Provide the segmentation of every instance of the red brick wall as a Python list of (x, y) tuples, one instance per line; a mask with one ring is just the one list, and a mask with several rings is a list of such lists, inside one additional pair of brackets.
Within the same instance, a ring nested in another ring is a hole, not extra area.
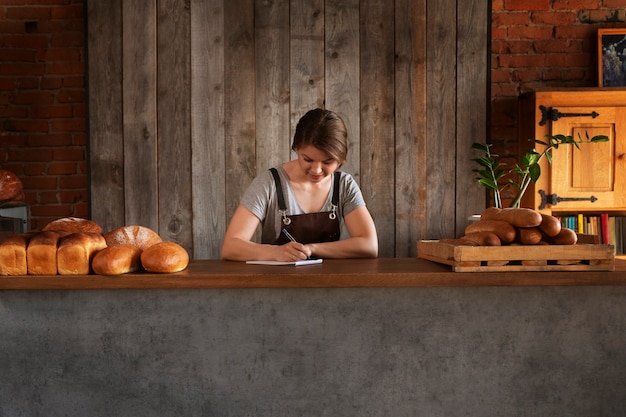
[(491, 84), (491, 137), (496, 153), (516, 159), (517, 133), (517, 96), (534, 88), (587, 87), (597, 87), (597, 29), (601, 27), (626, 27), (626, 0), (492, 0), (492, 61)]
[[(85, 79), (84, 69), (85, 59), (84, 9), (82, 0), (3, 1), (0, 7), (0, 167), (17, 173), (24, 183), (27, 200), (31, 207), (33, 229), (40, 228), (51, 219), (66, 216), (89, 216), (86, 163)], [(596, 32), (598, 27), (626, 26), (625, 0), (493, 0), (492, 39), (492, 63), (491, 138), (499, 154), (515, 158), (517, 139), (517, 96), (534, 87), (596, 86)]]
[(68, 216), (88, 217), (87, 174), (86, 170), (85, 69), (85, 39), (83, 1), (63, 0), (23, 1), (3, 1), (0, 7), (0, 166), (17, 174), (23, 183), (27, 201), (30, 205), (33, 228), (39, 229), (51, 219)]

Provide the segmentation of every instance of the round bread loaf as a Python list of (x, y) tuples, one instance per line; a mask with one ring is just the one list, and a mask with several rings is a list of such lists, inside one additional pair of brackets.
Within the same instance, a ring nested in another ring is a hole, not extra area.
[(189, 256), (186, 250), (181, 246), (174, 242), (161, 242), (150, 247), (142, 252), (141, 257), (141, 264), (146, 271), (156, 273), (170, 273), (182, 271), (188, 266), (189, 260)]
[(144, 250), (162, 241), (161, 237), (154, 231), (147, 227), (136, 225), (131, 226), (123, 226), (112, 230), (104, 235), (106, 241), (108, 246), (112, 246), (122, 244), (130, 244)]
[(93, 233), (102, 234), (103, 232), (102, 228), (95, 222), (84, 218), (72, 217), (65, 217), (54, 220), (50, 222), (42, 228), (42, 231), (56, 231), (64, 235), (68, 235), (74, 233)]
[(101, 275), (118, 275), (138, 271), (141, 267), (141, 262), (140, 257), (142, 250), (136, 246), (131, 244), (119, 244), (114, 246), (109, 246), (96, 253), (92, 261), (92, 268), (95, 273)]
[(12, 172), (4, 169), (0, 169), (0, 202), (15, 201), (22, 201), (25, 197), (23, 191), (23, 186), (21, 180)]

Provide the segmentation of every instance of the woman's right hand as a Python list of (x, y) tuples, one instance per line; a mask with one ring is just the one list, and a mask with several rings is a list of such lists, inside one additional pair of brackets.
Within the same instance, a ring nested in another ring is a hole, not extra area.
[(275, 248), (275, 256), (277, 261), (290, 262), (307, 259), (311, 254), (311, 250), (307, 246), (297, 242), (290, 242), (283, 245), (277, 246)]

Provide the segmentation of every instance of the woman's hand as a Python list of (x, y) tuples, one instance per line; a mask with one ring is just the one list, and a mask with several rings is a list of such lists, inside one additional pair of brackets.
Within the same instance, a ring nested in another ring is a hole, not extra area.
[(290, 262), (307, 259), (311, 254), (311, 249), (307, 247), (307, 246), (297, 242), (290, 242), (280, 246), (275, 246), (275, 260), (285, 262)]
[(296, 242), (290, 242), (284, 245), (259, 244), (251, 241), (252, 236), (260, 223), (259, 219), (243, 206), (239, 206), (235, 212), (224, 237), (221, 254), (222, 259), (238, 261), (257, 260), (272, 260), (284, 262), (290, 262), (307, 259), (312, 253), (312, 247)]

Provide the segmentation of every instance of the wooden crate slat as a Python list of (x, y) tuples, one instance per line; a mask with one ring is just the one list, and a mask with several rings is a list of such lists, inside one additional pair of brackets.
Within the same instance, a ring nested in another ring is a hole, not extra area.
[(517, 245), (493, 247), (477, 246), (462, 246), (445, 243), (434, 240), (418, 241), (417, 250), (418, 257), (439, 263), (450, 265), (455, 272), (516, 271), (578, 271), (601, 270), (614, 270), (615, 249), (613, 245), (580, 244), (574, 245)]

